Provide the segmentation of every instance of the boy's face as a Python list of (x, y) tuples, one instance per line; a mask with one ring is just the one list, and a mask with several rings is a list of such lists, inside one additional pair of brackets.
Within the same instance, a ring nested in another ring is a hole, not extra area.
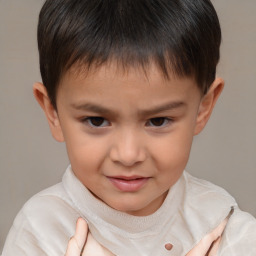
[[(187, 78), (179, 79), (174, 77), (169, 80), (164, 80), (162, 74), (153, 66), (149, 69), (146, 77), (142, 70), (131, 69), (126, 74), (112, 65), (102, 67), (85, 75), (78, 75), (70, 71), (65, 74), (58, 90), (57, 97), (57, 103), (58, 115), (49, 105), (44, 107), (50, 124), (53, 135), (59, 141), (65, 141), (72, 168), (78, 179), (98, 198), (114, 209), (134, 215), (149, 215), (156, 211), (162, 204), (170, 187), (179, 179), (187, 163), (194, 135), (200, 132), (208, 119), (215, 101), (216, 95), (202, 97), (200, 92), (194, 80)], [(35, 88), (35, 95), (40, 91)], [(216, 88), (222, 88), (219, 84)], [(49, 99), (45, 97), (45, 103)]]

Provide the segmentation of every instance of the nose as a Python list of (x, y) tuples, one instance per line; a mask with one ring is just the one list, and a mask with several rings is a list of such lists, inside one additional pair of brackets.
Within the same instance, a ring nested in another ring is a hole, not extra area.
[(119, 133), (112, 142), (113, 143), (111, 149), (110, 153), (110, 157), (113, 162), (117, 162), (125, 166), (129, 167), (141, 162), (145, 161), (146, 157), (146, 148), (140, 135), (135, 133), (134, 131), (128, 131), (120, 133)]

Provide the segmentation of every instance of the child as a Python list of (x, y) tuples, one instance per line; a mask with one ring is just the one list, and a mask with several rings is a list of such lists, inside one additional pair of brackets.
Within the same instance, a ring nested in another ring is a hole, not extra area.
[(162, 255), (186, 256), (217, 255), (227, 256), (256, 255), (256, 221), (252, 216), (241, 211), (232, 197), (222, 189), (208, 182), (196, 179), (183, 170), (188, 160), (193, 137), (202, 131), (223, 88), (223, 79), (214, 77), (218, 61), (221, 35), (218, 19), (213, 7), (208, 0), (115, 0), (47, 0), (40, 13), (38, 29), (38, 41), (43, 84), (34, 84), (34, 95), (46, 114), (53, 137), (58, 141), (65, 141), (70, 163), (60, 183), (36, 195), (27, 202), (16, 218), (7, 238), (2, 256), (63, 255), (70, 256), (87, 255)]

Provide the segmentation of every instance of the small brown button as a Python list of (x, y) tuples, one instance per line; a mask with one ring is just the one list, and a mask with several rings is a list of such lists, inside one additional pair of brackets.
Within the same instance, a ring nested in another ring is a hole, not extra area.
[(165, 246), (166, 250), (170, 251), (171, 249), (172, 251), (173, 245), (170, 243), (169, 243), (165, 244)]

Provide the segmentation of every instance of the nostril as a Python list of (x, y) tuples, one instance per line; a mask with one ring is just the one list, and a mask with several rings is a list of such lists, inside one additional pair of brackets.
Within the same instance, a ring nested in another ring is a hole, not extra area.
[(122, 147), (124, 148), (113, 148), (110, 153), (110, 157), (113, 162), (118, 162), (127, 167), (133, 166), (138, 163), (143, 162), (146, 158), (146, 153), (139, 150), (134, 149), (129, 149)]

